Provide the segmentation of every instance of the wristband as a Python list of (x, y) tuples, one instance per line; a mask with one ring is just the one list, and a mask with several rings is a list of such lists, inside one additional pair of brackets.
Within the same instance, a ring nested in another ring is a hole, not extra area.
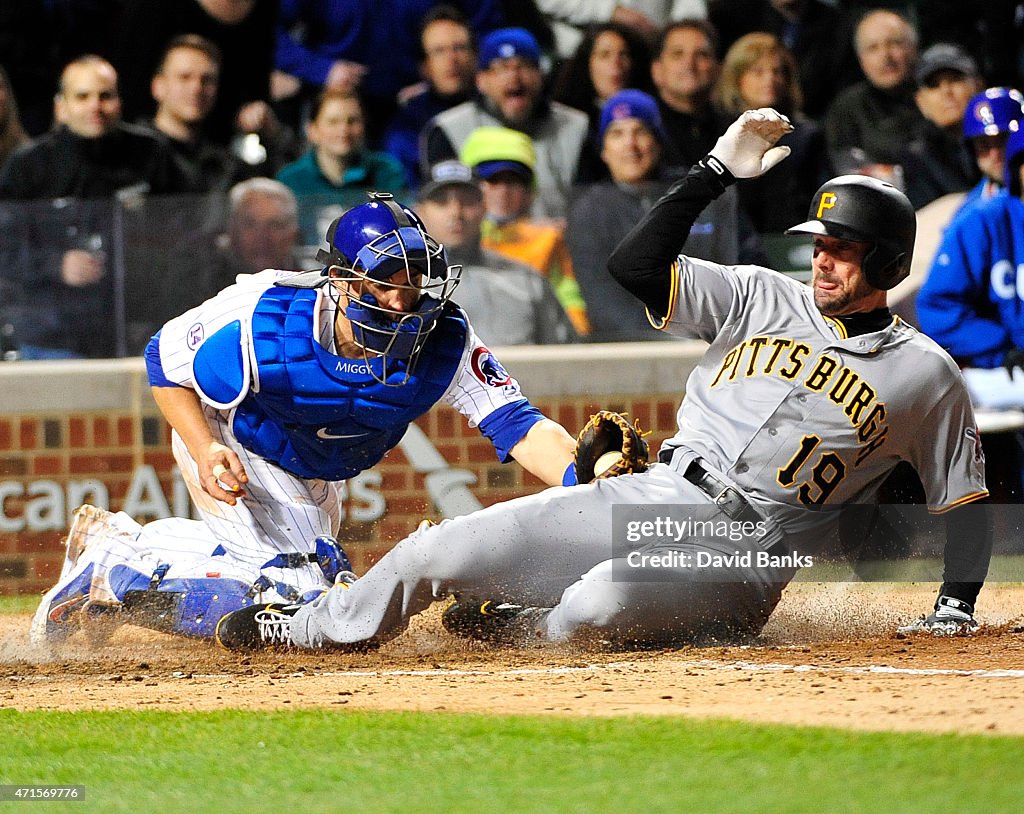
[(719, 192), (723, 191), (729, 186), (735, 183), (736, 179), (730, 170), (714, 155), (709, 154), (699, 161), (697, 165), (700, 169), (701, 173), (711, 186), (718, 188)]
[(563, 475), (562, 484), (564, 486), (569, 486), (578, 485), (575, 466), (575, 462), (570, 462)]

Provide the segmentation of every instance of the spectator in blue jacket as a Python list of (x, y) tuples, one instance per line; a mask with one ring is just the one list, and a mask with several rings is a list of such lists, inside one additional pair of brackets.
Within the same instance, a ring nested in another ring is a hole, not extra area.
[(432, 10), (425, 19), (419, 41), (421, 82), (410, 86), (399, 93), (399, 107), (383, 135), (382, 149), (400, 160), (412, 187), (418, 187), (420, 182), (419, 141), (421, 132), (435, 115), (470, 99), (475, 83), (477, 44), (471, 27), (465, 16), (455, 6), (441, 5)]
[[(422, 22), (437, 0), (281, 0), (275, 60), (277, 70), (290, 77), (310, 95), (332, 88), (351, 91), (358, 88), (367, 104), (369, 141), (374, 143), (396, 107), (396, 93), (417, 80), (417, 41)], [(451, 0), (465, 13), (477, 33), (487, 32), (503, 24), (505, 15), (499, 0)]]

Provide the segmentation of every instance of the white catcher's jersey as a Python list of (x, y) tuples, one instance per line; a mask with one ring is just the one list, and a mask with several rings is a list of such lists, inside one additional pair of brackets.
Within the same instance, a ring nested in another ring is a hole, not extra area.
[[(244, 350), (251, 355), (251, 349), (248, 345), (253, 311), (262, 293), (280, 280), (292, 276), (294, 272), (268, 270), (250, 275), (240, 275), (236, 282), (202, 304), (169, 321), (162, 329), (160, 337), (160, 355), (163, 371), (168, 380), (180, 385), (197, 389), (192, 367), (196, 352), (204, 339), (236, 320), (241, 321)], [(469, 420), (470, 426), (474, 427), (498, 408), (525, 398), (516, 380), (508, 376), (500, 366), (493, 366), (493, 358), (469, 325), (461, 366), (440, 401), (455, 408)], [(321, 287), (319, 291), (315, 329), (322, 345), (330, 352), (335, 348), (333, 331), (335, 304)], [(356, 366), (364, 364), (361, 359), (352, 359), (351, 364)], [(241, 401), (242, 393), (235, 401)]]
[(669, 314), (655, 326), (675, 335), (706, 340), (711, 346), (689, 378), (677, 417), (679, 432), (665, 445), (687, 448), (726, 475), (790, 531), (803, 530), (814, 515), (804, 509), (872, 502), (886, 475), (903, 459), (918, 471), (931, 511), (942, 511), (984, 496), (984, 461), (969, 395), (957, 366), (937, 344), (895, 316), (884, 330), (848, 338), (841, 322), (824, 316), (815, 307), (812, 288), (776, 272), (755, 266), (727, 267), (681, 255), (674, 265)]

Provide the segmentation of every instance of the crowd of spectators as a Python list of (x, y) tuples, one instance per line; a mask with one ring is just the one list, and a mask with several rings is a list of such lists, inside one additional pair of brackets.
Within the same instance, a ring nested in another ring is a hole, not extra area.
[(28, 358), (100, 357), (137, 354), (162, 320), (197, 303), (235, 276), (268, 267), (311, 268), (328, 224), (372, 190), (391, 192), (414, 207), (465, 268), (458, 300), (489, 344), (658, 340), (642, 309), (610, 281), (604, 262), (617, 241), (670, 184), (706, 153), (737, 114), (751, 107), (775, 107), (792, 120), (791, 157), (754, 182), (733, 186), (702, 215), (691, 234), (687, 251), (725, 263), (767, 262), (776, 236), (803, 217), (810, 194), (828, 177), (847, 172), (870, 174), (898, 185), (919, 209), (954, 194), (980, 205), (1005, 184), (1003, 151), (1012, 131), (986, 126), (981, 98), (1000, 110), (1020, 97), (993, 88), (1023, 84), (1020, 3), (992, 2), (966, 18), (949, 2), (840, 3), (823, 0), (624, 0), (618, 3), (474, 0), (99, 0), (54, 4), (11, 0), (0, 14), (0, 320)]

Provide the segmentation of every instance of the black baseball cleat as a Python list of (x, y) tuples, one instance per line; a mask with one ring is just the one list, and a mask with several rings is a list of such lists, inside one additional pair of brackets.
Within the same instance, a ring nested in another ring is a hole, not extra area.
[(228, 650), (256, 650), (276, 647), (291, 648), (291, 638), (290, 634), (291, 618), (302, 605), (286, 605), (282, 603), (268, 603), (249, 606), (227, 614), (219, 620), (215, 632), (215, 639), (218, 644)]
[(528, 607), (512, 603), (468, 597), (456, 598), (443, 613), (442, 625), (450, 634), (485, 642), (508, 644), (529, 642), (531, 638), (539, 638), (535, 624), (548, 609)]

